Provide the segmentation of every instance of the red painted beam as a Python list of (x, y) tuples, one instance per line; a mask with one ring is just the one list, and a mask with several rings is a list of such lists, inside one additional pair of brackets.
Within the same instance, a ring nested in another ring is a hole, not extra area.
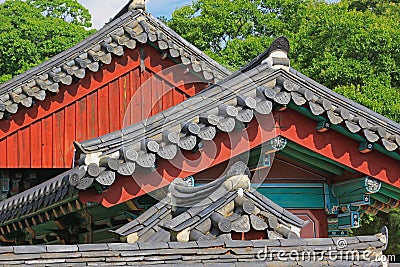
[(159, 160), (157, 170), (149, 174), (140, 174), (136, 173), (131, 177), (118, 177), (113, 185), (106, 191), (101, 194), (97, 194), (94, 190), (83, 191), (79, 194), (81, 202), (95, 202), (100, 203), (106, 207), (110, 207), (145, 194), (165, 186), (178, 177), (183, 178), (195, 174), (218, 164), (247, 151), (271, 139), (276, 136), (275, 132), (276, 126), (272, 116), (258, 116), (257, 120), (254, 119), (245, 130), (229, 134), (219, 133), (213, 141), (208, 141), (203, 143), (204, 147), (200, 151), (193, 153), (183, 153), (178, 156), (173, 161)]
[(279, 134), (311, 150), (365, 174), (396, 186), (400, 188), (400, 164), (395, 160), (376, 151), (366, 154), (359, 153), (359, 143), (334, 131), (319, 133), (315, 130), (316, 122), (292, 110), (274, 114), (278, 128), (277, 132), (271, 127), (274, 123), (271, 117), (261, 116), (258, 120), (253, 120), (246, 130), (228, 135), (221, 133), (212, 141), (204, 143), (204, 147), (200, 152), (192, 153), (183, 153), (172, 161), (159, 160), (157, 171), (150, 174), (136, 174), (132, 177), (119, 177), (110, 189), (99, 195), (94, 190), (79, 193), (82, 202), (99, 202), (108, 207), (118, 204), (147, 193), (167, 185), (175, 178), (183, 178), (194, 174), (216, 165), (259, 145)]
[(275, 119), (279, 122), (280, 126), (278, 133), (288, 139), (324, 156), (362, 173), (388, 183), (395, 186), (400, 187), (400, 162), (377, 151), (373, 151), (369, 153), (365, 154), (359, 152), (359, 143), (333, 130), (328, 131), (324, 133), (318, 133), (316, 130), (316, 122), (311, 119), (292, 110), (288, 110), (276, 114)]

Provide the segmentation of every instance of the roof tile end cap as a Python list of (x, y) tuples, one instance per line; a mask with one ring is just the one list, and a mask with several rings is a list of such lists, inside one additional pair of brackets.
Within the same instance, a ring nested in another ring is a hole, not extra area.
[(384, 245), (383, 250), (386, 250), (388, 243), (389, 238), (388, 235), (389, 235), (387, 226), (385, 226), (381, 229), (381, 233), (376, 234), (376, 235), (379, 239)]

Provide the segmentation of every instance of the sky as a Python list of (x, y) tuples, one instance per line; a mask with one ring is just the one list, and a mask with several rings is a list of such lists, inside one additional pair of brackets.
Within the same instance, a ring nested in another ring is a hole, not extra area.
[[(88, 8), (92, 16), (93, 27), (97, 29), (101, 28), (111, 18), (118, 13), (121, 8), (125, 6), (125, 4), (129, 2), (129, 0), (78, 0), (82, 5)], [(146, 0), (146, 8), (148, 12), (157, 17), (162, 16), (169, 18), (175, 9), (184, 5), (190, 4), (193, 1), (189, 0)], [(4, 2), (4, 0), (0, 0), (0, 4)]]

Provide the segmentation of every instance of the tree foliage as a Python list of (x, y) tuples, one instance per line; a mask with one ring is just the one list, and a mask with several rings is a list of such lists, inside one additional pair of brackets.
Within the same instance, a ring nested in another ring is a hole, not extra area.
[(27, 0), (26, 2), (35, 7), (39, 9), (42, 13), (44, 15), (48, 17), (60, 18), (66, 21), (76, 25), (87, 27), (91, 27), (92, 25), (91, 20), (91, 16), (87, 8), (83, 6), (76, 0)]
[(389, 15), (398, 16), (398, 12), (400, 11), (400, 1), (398, 0), (344, 0), (345, 2), (349, 4), (349, 8), (351, 9), (355, 9), (359, 11), (367, 11), (367, 10), (371, 11), (376, 14), (381, 15)]
[(371, 109), (396, 121), (400, 121), (400, 71), (399, 67), (400, 59), (400, 26), (398, 20), (394, 20), (389, 16), (379, 16), (369, 10), (362, 12), (350, 8), (347, 3), (330, 4), (319, 3), (309, 8), (306, 16), (297, 31), (288, 33), (289, 38), (293, 40), (292, 61), (295, 67), (309, 76), (341, 94)]
[[(26, 2), (17, 0), (9, 0), (0, 5), (0, 83), (5, 81), (17, 75), (46, 60), (72, 46), (89, 35), (92, 31), (88, 31), (77, 21), (81, 19), (76, 18), (76, 23), (64, 21), (64, 18), (53, 16), (57, 13), (48, 13), (46, 17), (42, 12), (44, 8), (43, 4), (48, 2), (55, 4), (48, 7), (58, 7), (55, 1), (30, 1)], [(68, 5), (77, 1), (62, 1)], [(84, 16), (90, 21), (90, 14)], [(35, 2), (33, 5), (28, 2)], [(36, 8), (41, 5), (41, 9)]]
[(387, 226), (389, 231), (389, 244), (386, 251), (385, 249), (385, 254), (390, 255), (398, 255), (400, 251), (400, 242), (397, 241), (400, 240), (400, 210), (396, 209), (388, 213), (380, 213), (379, 216), (373, 216), (366, 214), (362, 217), (362, 227), (357, 229), (353, 230), (353, 235), (372, 235), (378, 233), (383, 228), (381, 227)]
[(356, 0), (346, 0), (336, 3), (329, 3), (319, 0), (198, 0), (175, 11), (167, 24), (177, 32), (221, 63), (231, 69), (237, 69), (266, 49), (273, 38), (283, 35), (287, 36), (291, 42), (291, 60), (293, 67), (341, 94), (371, 109), (400, 123), (400, 19), (400, 13), (396, 12), (400, 1)]

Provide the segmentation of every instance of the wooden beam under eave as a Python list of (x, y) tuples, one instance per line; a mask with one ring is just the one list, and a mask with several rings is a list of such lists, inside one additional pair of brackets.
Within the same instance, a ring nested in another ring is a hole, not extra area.
[(309, 155), (307, 155), (303, 153), (289, 147), (286, 147), (282, 152), (295, 158), (301, 160), (305, 162), (309, 165), (313, 167), (314, 166), (323, 170), (325, 170), (336, 175), (340, 176), (344, 174), (344, 170), (338, 166), (334, 165), (322, 160)]
[(6, 243), (15, 243), (15, 240), (9, 239), (7, 239), (4, 235), (0, 235), (0, 241)]
[(54, 223), (59, 230), (65, 230), (65, 228), (61, 221), (57, 220), (55, 220)]
[(359, 152), (359, 143), (349, 138), (338, 132), (332, 130), (321, 134), (315, 131), (315, 121), (289, 108), (286, 112), (275, 114), (275, 120), (280, 122), (280, 127), (279, 134), (295, 143), (300, 144), (304, 147), (310, 150), (364, 174), (390, 184), (396, 187), (400, 187), (400, 165), (398, 161), (375, 150), (367, 154), (363, 154)]

